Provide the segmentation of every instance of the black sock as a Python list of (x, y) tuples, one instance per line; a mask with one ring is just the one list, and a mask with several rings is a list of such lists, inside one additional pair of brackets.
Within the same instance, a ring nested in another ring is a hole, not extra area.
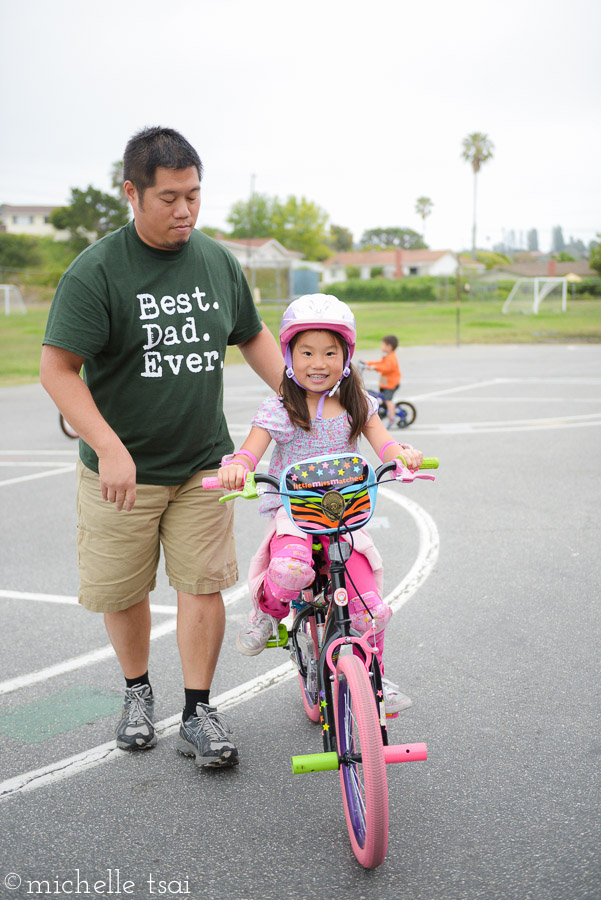
[[(145, 674), (139, 677), (133, 678), (125, 678), (127, 688), (131, 688), (135, 685), (147, 685), (151, 687), (148, 675), (148, 669)], [(152, 695), (152, 688), (151, 693)]]
[(190, 716), (195, 715), (196, 709), (198, 703), (209, 704), (209, 698), (210, 690), (185, 689), (185, 707), (183, 713), (183, 718), (185, 722)]

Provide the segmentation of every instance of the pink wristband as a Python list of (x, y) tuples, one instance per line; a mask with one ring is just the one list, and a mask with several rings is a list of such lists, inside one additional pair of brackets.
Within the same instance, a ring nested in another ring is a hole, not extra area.
[(240, 449), (233, 454), (234, 456), (239, 455), (244, 455), (248, 457), (251, 461), (255, 470), (259, 462), (258, 461), (255, 455), (251, 452), (245, 449)]
[(245, 460), (234, 460), (234, 454), (227, 454), (222, 458), (221, 463), (221, 467), (236, 464), (240, 464), (245, 468), (247, 472), (250, 471), (250, 467)]
[(401, 446), (395, 441), (391, 440), (384, 444), (379, 453), (380, 459), (383, 463), (383, 456), (387, 448), (391, 446)]

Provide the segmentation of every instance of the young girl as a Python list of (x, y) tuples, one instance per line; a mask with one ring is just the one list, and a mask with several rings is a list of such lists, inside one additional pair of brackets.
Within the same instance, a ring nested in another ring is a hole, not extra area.
[[(364, 391), (361, 381), (351, 363), (356, 341), (355, 318), (348, 306), (332, 295), (314, 294), (303, 296), (292, 302), (285, 311), (280, 328), (280, 342), (285, 361), (285, 369), (280, 396), (267, 399), (260, 406), (252, 422), (251, 430), (241, 449), (223, 459), (218, 474), (220, 485), (230, 490), (242, 489), (248, 469), (253, 470), (273, 439), (275, 446), (268, 472), (278, 478), (286, 466), (310, 456), (357, 451), (357, 439), (363, 434), (384, 463), (401, 456), (411, 470), (418, 469), (424, 457), (410, 446), (393, 442), (377, 414), (378, 402)], [(272, 634), (277, 634), (279, 621), (288, 615), (290, 602), (315, 579), (312, 565), (312, 538), (296, 528), (283, 509), (279, 495), (268, 491), (262, 496), (260, 512), (271, 519), (263, 544), (251, 562), (249, 581), (254, 608), (249, 620), (237, 637), (237, 649), (246, 656), (261, 653)], [(381, 667), (385, 627), (393, 612), (383, 601), (381, 558), (368, 534), (361, 530), (353, 533), (354, 549), (346, 565), (352, 579), (375, 621), (377, 654)], [(372, 628), (372, 620), (349, 581), (349, 610), (353, 627), (362, 634)], [(412, 704), (389, 679), (383, 679), (387, 714), (395, 714)]]

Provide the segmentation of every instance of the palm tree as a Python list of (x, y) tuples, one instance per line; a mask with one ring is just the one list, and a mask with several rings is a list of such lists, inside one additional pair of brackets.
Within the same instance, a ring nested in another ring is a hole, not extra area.
[(494, 146), (486, 134), (478, 132), (474, 132), (463, 139), (463, 146), (462, 155), (463, 159), (471, 163), (474, 174), (473, 211), (472, 252), (472, 258), (476, 259), (476, 217), (477, 195), (477, 175), (480, 169), (481, 165), (493, 156)]
[(423, 226), (423, 239), (425, 244), (425, 221), (432, 211), (433, 203), (429, 197), (421, 196), (416, 200), (415, 212), (422, 218)]

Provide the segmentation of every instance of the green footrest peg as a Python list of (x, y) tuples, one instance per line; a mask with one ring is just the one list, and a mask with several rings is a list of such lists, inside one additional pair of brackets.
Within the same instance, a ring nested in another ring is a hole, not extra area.
[(281, 647), (287, 647), (289, 636), (288, 630), (284, 623), (280, 621), (278, 628), (278, 637), (273, 636), (267, 641), (266, 647), (270, 648)]
[(292, 757), (292, 768), (293, 774), (301, 774), (313, 772), (324, 771), (338, 770), (339, 766), (339, 758), (337, 752), (324, 752), (320, 753), (303, 755)]

